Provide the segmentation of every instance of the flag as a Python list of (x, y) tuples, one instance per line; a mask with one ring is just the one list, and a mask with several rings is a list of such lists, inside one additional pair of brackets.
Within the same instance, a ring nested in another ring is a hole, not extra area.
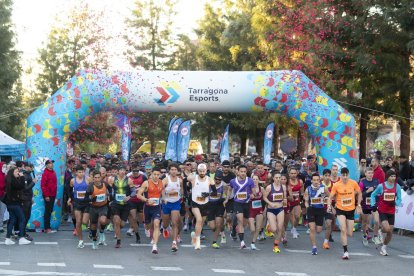
[(273, 138), (274, 134), (274, 123), (269, 123), (266, 129), (264, 137), (264, 142), (263, 159), (263, 163), (266, 164), (270, 164), (270, 159), (271, 155)]
[(121, 129), (122, 131), (122, 138), (121, 142), (122, 148), (122, 156), (124, 161), (128, 161), (130, 159), (131, 139), (131, 124), (130, 120), (127, 116), (123, 115), (124, 116), (123, 121), (123, 125)]
[(222, 162), (225, 160), (229, 160), (229, 126), (228, 124), (223, 135), (223, 137), (221, 143), (220, 152), (219, 157), (220, 155), (220, 161)]
[(190, 136), (191, 122), (192, 121), (188, 120), (180, 124), (178, 132), (177, 145), (177, 156), (178, 162), (184, 163), (187, 158), (190, 140)]
[(172, 126), (174, 122), (174, 121), (178, 119), (179, 118), (175, 116), (175, 117), (172, 118), (169, 123), (169, 131), (170, 131)]
[(165, 159), (168, 160), (177, 161), (177, 150), (176, 152), (177, 146), (177, 135), (179, 127), (182, 122), (182, 118), (177, 118), (172, 122), (171, 127), (169, 130), (169, 133), (165, 150)]

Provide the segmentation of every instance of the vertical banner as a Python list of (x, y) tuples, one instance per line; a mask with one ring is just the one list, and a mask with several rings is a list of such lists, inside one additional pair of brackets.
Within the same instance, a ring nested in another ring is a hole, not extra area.
[(178, 162), (183, 163), (184, 163), (187, 158), (190, 141), (191, 122), (192, 121), (188, 120), (180, 124), (178, 132), (177, 145), (177, 156)]
[(124, 161), (128, 161), (130, 159), (131, 139), (131, 124), (130, 119), (126, 116), (125, 115), (123, 119), (122, 136), (121, 144), (122, 146), (122, 157)]
[(220, 155), (219, 154), (221, 163), (222, 162), (225, 160), (229, 160), (230, 156), (229, 151), (229, 126), (228, 124), (223, 135), (222, 142), (221, 140)]
[(168, 160), (177, 161), (177, 135), (179, 127), (182, 122), (182, 118), (177, 118), (171, 123), (170, 121), (171, 126), (167, 140), (167, 142), (165, 152), (165, 159)]
[(169, 130), (170, 131), (172, 126), (174, 122), (174, 121), (178, 119), (178, 117), (174, 117), (170, 120), (169, 125), (168, 131)]
[(270, 164), (271, 155), (273, 138), (274, 134), (274, 123), (269, 123), (266, 129), (264, 137), (264, 142), (263, 159), (263, 163), (266, 164)]

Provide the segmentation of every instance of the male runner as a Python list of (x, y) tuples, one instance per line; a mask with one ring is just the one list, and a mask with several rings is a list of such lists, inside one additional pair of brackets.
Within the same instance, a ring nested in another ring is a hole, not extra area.
[(209, 226), (213, 232), (213, 241), (211, 246), (215, 249), (219, 249), (220, 247), (217, 242), (219, 236), (221, 231), (223, 231), (224, 226), (224, 222), (223, 218), (225, 210), (223, 203), (224, 201), (224, 197), (226, 189), (225, 184), (222, 180), (221, 174), (216, 174), (214, 178), (215, 186), (216, 186), (217, 194), (215, 195), (210, 195), (209, 202), (208, 222)]
[(114, 178), (109, 178), (109, 183), (112, 187), (114, 197), (111, 203), (111, 208), (113, 217), (113, 221), (115, 229), (115, 233), (117, 240), (115, 248), (121, 248), (121, 228), (124, 226), (129, 214), (129, 207), (128, 202), (130, 198), (131, 192), (131, 188), (128, 183), (128, 179), (126, 176), (126, 169), (124, 166), (120, 166), (118, 171), (118, 175)]
[(206, 175), (207, 171), (207, 167), (203, 162), (197, 166), (198, 175), (192, 175), (188, 176), (188, 180), (191, 184), (192, 188), (192, 212), (196, 220), (195, 232), (191, 232), (192, 242), (196, 250), (201, 250), (200, 239), (201, 233), (208, 211), (208, 205), (211, 187), (213, 197), (217, 192), (215, 184), (213, 180)]
[(183, 184), (181, 179), (177, 175), (179, 168), (177, 164), (173, 163), (168, 166), (168, 173), (163, 180), (163, 202), (162, 209), (163, 213), (162, 217), (163, 229), (163, 237), (167, 239), (169, 235), (167, 228), (169, 227), (171, 220), (172, 224), (172, 240), (173, 240), (171, 249), (173, 253), (178, 250), (177, 243), (177, 237), (179, 232), (180, 220), (181, 201), (183, 193)]
[[(349, 172), (348, 168), (341, 168), (341, 180), (333, 185), (330, 196), (328, 200), (328, 212), (331, 212), (332, 206), (332, 199), (336, 198), (335, 199), (336, 203), (336, 214), (339, 222), (341, 234), (341, 240), (343, 247), (344, 253), (342, 259), (344, 260), (348, 260), (349, 256), (347, 244), (347, 235), (351, 237), (353, 233), (354, 221), (354, 214), (356, 209), (359, 214), (363, 213), (361, 207), (362, 195), (359, 186), (355, 181), (349, 178)], [(355, 209), (355, 195), (356, 193), (358, 197), (357, 202), (357, 207)]]
[(313, 173), (311, 181), (312, 181), (311, 185), (306, 188), (304, 196), (305, 202), (305, 206), (307, 209), (307, 216), (309, 224), (310, 232), (310, 239), (312, 246), (312, 255), (317, 255), (316, 237), (316, 233), (320, 233), (322, 230), (325, 213), (324, 206), (324, 198), (328, 192), (323, 183), (321, 183), (319, 174)]
[(128, 184), (131, 188), (131, 197), (129, 201), (130, 211), (129, 215), (128, 220), (130, 224), (131, 228), (126, 234), (132, 236), (135, 232), (136, 239), (136, 243), (140, 243), (141, 239), (138, 231), (139, 221), (143, 221), (142, 217), (143, 215), (143, 209), (144, 203), (136, 196), (137, 192), (143, 183), (143, 182), (147, 180), (146, 176), (140, 173), (139, 168), (134, 167), (132, 171), (132, 175), (128, 179)]
[(109, 194), (106, 186), (102, 179), (101, 173), (98, 171), (93, 171), (93, 185), (91, 185), (87, 188), (85, 197), (90, 199), (91, 203), (89, 209), (90, 222), (90, 226), (92, 233), (92, 237), (93, 241), (92, 248), (97, 249), (98, 248), (97, 235), (97, 230), (98, 220), (100, 225), (99, 234), (99, 243), (105, 245), (106, 245), (106, 241), (104, 232), (107, 222), (107, 217), (108, 209), (107, 205)]
[[(252, 189), (254, 188), (254, 183), (252, 179), (247, 176), (247, 167), (244, 165), (240, 165), (237, 170), (238, 174), (236, 178), (230, 181), (229, 188), (227, 192), (227, 198), (234, 192), (234, 212), (236, 213), (238, 229), (238, 234), (240, 241), (240, 249), (245, 249), (246, 247), (244, 240), (244, 225), (246, 224), (249, 217), (249, 205), (252, 193), (255, 197), (255, 193)], [(227, 205), (228, 199), (224, 200), (224, 205)]]
[(158, 254), (158, 250), (157, 245), (160, 233), (161, 208), (160, 202), (163, 188), (163, 183), (160, 178), (161, 174), (161, 168), (157, 167), (153, 167), (151, 175), (149, 179), (143, 183), (138, 191), (138, 198), (143, 202), (145, 202), (144, 211), (145, 222), (145, 226), (148, 231), (153, 227), (152, 242), (153, 243), (152, 252), (154, 254)]
[(301, 197), (304, 192), (304, 185), (302, 180), (298, 178), (298, 172), (296, 168), (293, 167), (289, 169), (288, 195), (288, 202), (290, 219), (292, 227), (291, 232), (294, 239), (296, 239), (299, 237), (299, 233), (297, 232), (297, 228), (302, 211), (300, 205), (301, 201)]

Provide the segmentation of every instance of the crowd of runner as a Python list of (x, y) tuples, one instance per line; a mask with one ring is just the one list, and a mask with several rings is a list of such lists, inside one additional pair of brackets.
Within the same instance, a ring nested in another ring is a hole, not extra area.
[[(177, 164), (163, 159), (161, 152), (154, 158), (138, 155), (128, 162), (123, 162), (109, 155), (101, 156), (83, 154), (68, 159), (65, 173), (64, 212), (74, 226), (73, 234), (79, 239), (77, 247), (84, 248), (83, 224), (88, 226), (93, 249), (97, 249), (99, 245), (107, 245), (106, 232), (114, 230), (117, 248), (121, 248), (122, 234), (121, 229), (128, 222), (130, 228), (125, 234), (135, 237), (137, 243), (141, 242), (138, 224), (143, 224), (146, 236), (152, 241), (152, 253), (158, 254), (158, 240), (161, 235), (166, 239), (171, 238), (171, 252), (178, 252), (183, 232), (190, 232), (192, 244), (196, 250), (200, 250), (205, 222), (212, 231), (211, 248), (218, 249), (227, 242), (226, 233), (234, 240), (240, 239), (240, 249), (245, 249), (249, 243), (251, 250), (258, 250), (256, 242), (272, 236), (274, 253), (281, 253), (281, 246), (287, 246), (289, 236), (295, 239), (300, 238), (297, 229), (299, 223), (307, 227), (313, 255), (318, 255), (317, 234), (324, 230), (322, 249), (329, 250), (332, 241), (331, 231), (339, 225), (340, 238), (344, 253), (342, 259), (350, 259), (347, 238), (352, 235), (354, 230), (355, 214), (359, 214), (362, 225), (362, 243), (367, 246), (371, 239), (382, 255), (387, 256), (387, 246), (392, 238), (396, 208), (401, 202), (401, 188), (407, 189), (407, 181), (411, 176), (403, 177), (405, 164), (409, 164), (407, 158), (401, 156), (398, 168), (387, 160), (382, 168), (379, 158), (372, 158), (368, 166), (366, 158), (360, 161), (360, 178), (358, 182), (349, 178), (350, 170), (335, 165), (319, 174), (315, 155), (304, 158), (273, 160), (270, 165), (264, 164), (257, 156), (241, 158), (238, 154), (220, 163), (215, 156), (200, 155), (181, 164)], [(24, 230), (30, 216), (32, 188), (37, 180), (33, 178), (31, 164), (21, 162), (2, 166), (5, 188), (3, 194), (0, 184), (0, 224), (6, 204), (10, 214), (5, 245), (13, 245), (13, 228), (18, 234), (19, 244), (29, 244), (32, 238)], [(50, 215), (56, 194), (47, 182), (53, 183), (53, 160), (46, 160), (41, 186), (45, 204), (45, 232), (50, 234)], [(22, 191), (29, 191), (26, 200), (21, 197)], [(252, 232), (247, 242), (244, 234), (248, 231)], [(291, 236), (287, 232), (289, 223)], [(369, 234), (372, 228), (373, 237)]]

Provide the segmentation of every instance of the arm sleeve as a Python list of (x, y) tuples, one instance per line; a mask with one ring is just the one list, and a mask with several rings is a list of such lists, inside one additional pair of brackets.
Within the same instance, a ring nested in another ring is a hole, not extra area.
[(378, 185), (375, 190), (371, 193), (371, 207), (374, 207), (376, 204), (376, 198), (377, 196), (382, 194), (383, 193), (383, 189), (382, 185)]
[(396, 189), (396, 196), (397, 194), (396, 201), (396, 206), (400, 206), (402, 201), (401, 191), (401, 187), (398, 183)]

